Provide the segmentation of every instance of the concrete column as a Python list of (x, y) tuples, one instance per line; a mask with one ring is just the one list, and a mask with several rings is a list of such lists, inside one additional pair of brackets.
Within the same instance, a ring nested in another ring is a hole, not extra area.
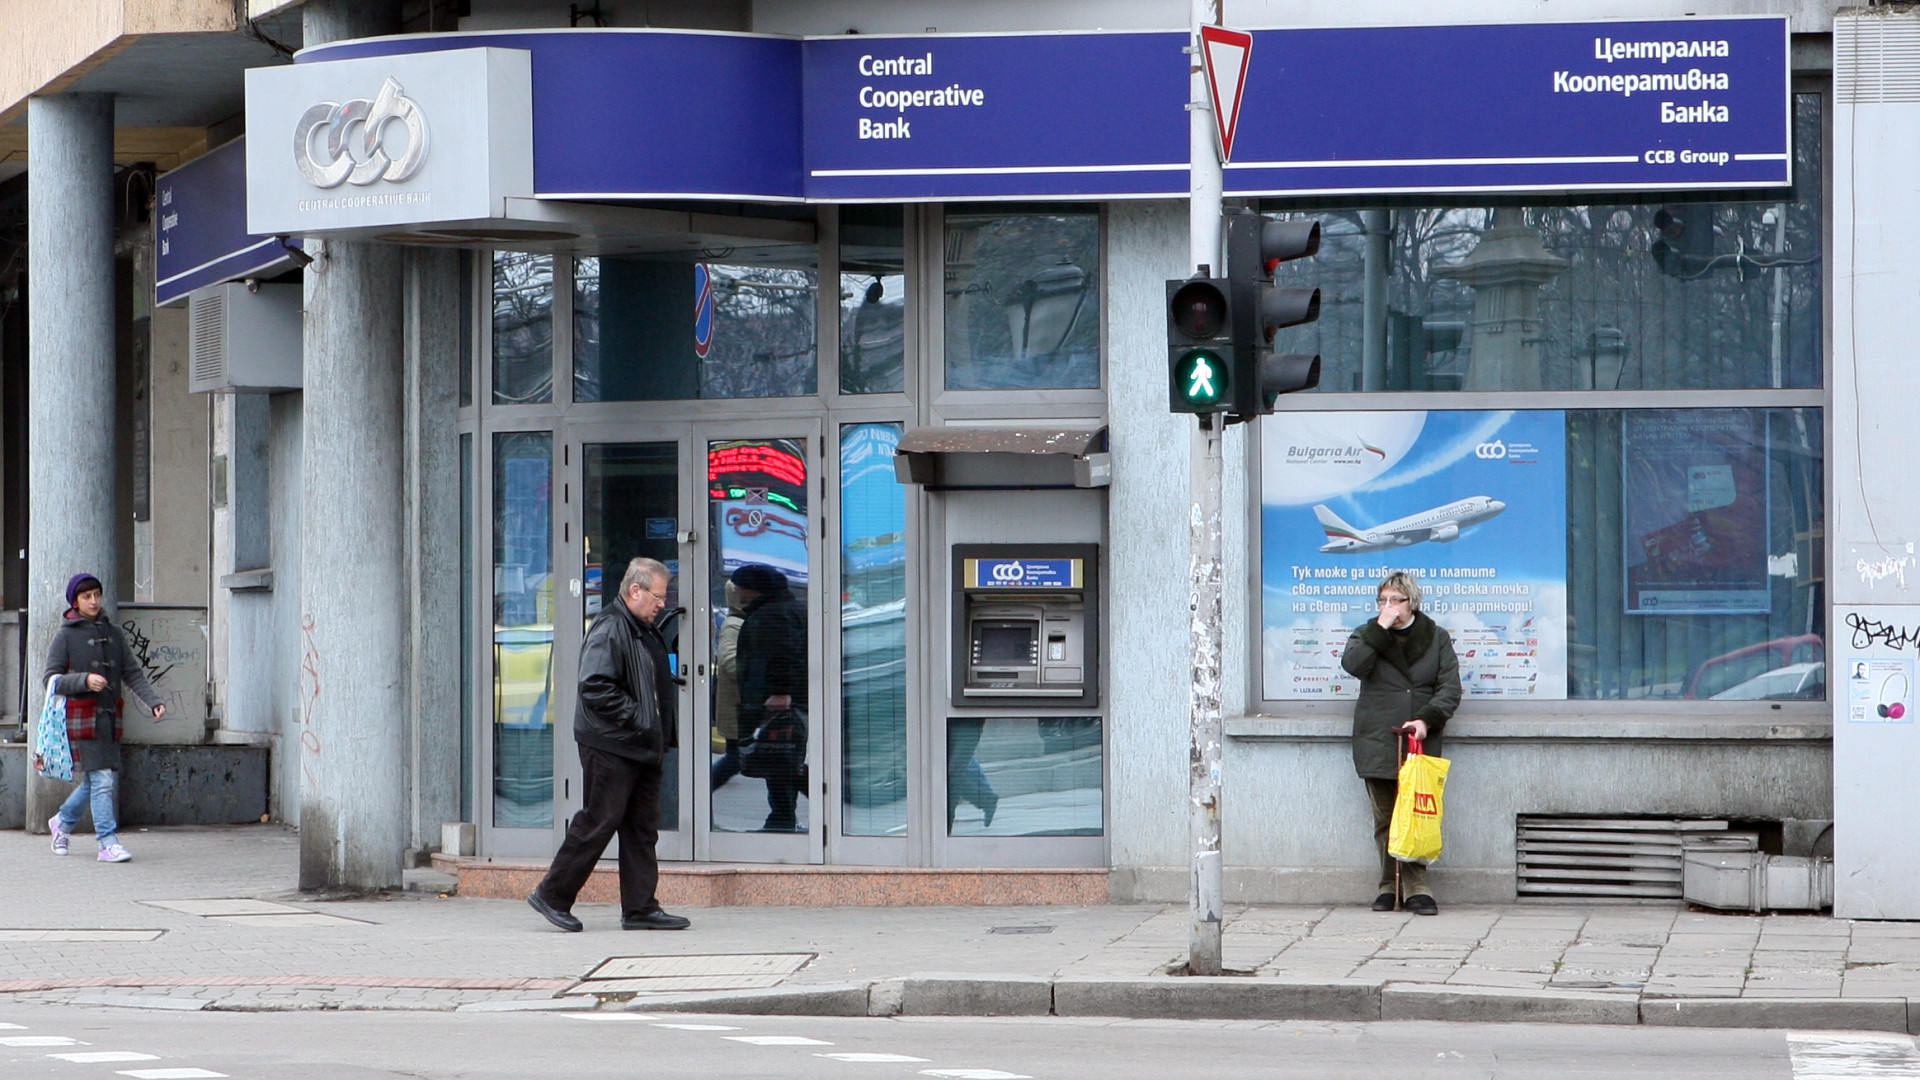
[[(328, 242), (305, 273), (301, 666), (299, 757), (301, 764), (301, 888), (385, 889), (400, 884), (406, 833), (407, 716), (409, 701), (409, 619), (405, 491), (404, 358), (400, 251), (388, 245)], [(302, 8), (307, 46), (393, 30), (395, 4), (319, 0)]]
[(458, 398), (460, 331), (459, 254), (448, 250), (414, 249), (406, 254), (406, 415), (408, 514), (406, 525), (411, 647), (408, 848), (419, 854), (439, 847), (441, 824), (460, 820), (461, 748), (459, 587), (460, 545)]
[[(104, 94), (67, 94), (30, 98), (28, 108), (29, 211), (28, 240), (29, 302), (29, 501), (28, 674), (30, 714), (37, 716), (45, 689), (39, 678), (50, 642), (65, 609), (64, 584), (72, 574), (85, 570), (101, 578), (109, 605), (120, 599), (116, 557), (116, 360), (113, 229), (113, 98)], [(27, 829), (41, 833), (69, 786), (32, 776), (27, 787)]]

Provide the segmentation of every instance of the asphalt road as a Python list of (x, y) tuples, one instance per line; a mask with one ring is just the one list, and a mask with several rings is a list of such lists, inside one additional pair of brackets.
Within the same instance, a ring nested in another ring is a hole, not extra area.
[(1164, 1080), (1199, 1077), (1571, 1080), (1684, 1076), (1690, 1080), (1818, 1080), (1828, 1077), (1920, 1078), (1920, 1056), (1911, 1037), (1851, 1033), (1429, 1023), (1212, 1022), (1025, 1019), (715, 1017), (655, 1014), (313, 1012), (309, 1013), (195, 1013), (0, 1003), (0, 1077), (12, 1080), (422, 1080), (659, 1080), (724, 1077), (730, 1080), (916, 1080), (923, 1076), (961, 1080)]

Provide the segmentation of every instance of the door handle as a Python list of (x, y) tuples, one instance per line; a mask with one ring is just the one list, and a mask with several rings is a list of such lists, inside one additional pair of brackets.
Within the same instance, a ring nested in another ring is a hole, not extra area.
[(698, 542), (699, 536), (697, 530), (689, 529), (678, 531), (676, 538), (676, 542), (680, 544), (692, 544)]

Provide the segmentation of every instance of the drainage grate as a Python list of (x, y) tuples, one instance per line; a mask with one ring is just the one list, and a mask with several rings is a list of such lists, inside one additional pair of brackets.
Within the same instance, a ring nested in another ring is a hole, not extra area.
[(1728, 834), (1727, 820), (1563, 817), (1520, 815), (1517, 822), (1516, 890), (1520, 898), (1539, 900), (1681, 900), (1684, 851), (1688, 845)]

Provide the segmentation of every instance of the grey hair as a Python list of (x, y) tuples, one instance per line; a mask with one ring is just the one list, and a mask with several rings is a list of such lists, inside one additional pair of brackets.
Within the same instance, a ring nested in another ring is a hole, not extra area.
[(668, 581), (670, 575), (666, 566), (660, 561), (645, 557), (635, 557), (629, 563), (619, 586), (619, 595), (624, 598), (635, 584), (640, 584), (644, 590), (650, 591), (655, 583)]
[(1406, 571), (1395, 571), (1383, 579), (1376, 593), (1377, 596), (1390, 588), (1404, 593), (1408, 598), (1410, 610), (1417, 612), (1421, 610), (1422, 592), (1417, 580)]

